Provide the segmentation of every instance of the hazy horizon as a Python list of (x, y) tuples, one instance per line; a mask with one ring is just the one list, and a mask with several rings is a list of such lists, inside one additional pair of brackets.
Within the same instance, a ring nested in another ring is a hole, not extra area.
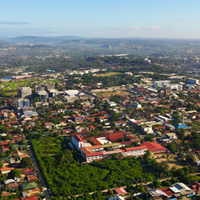
[(99, 1), (89, 0), (86, 1), (80, 0), (67, 1), (63, 0), (58, 1), (52, 0), (45, 0), (41, 1), (37, 0), (33, 2), (23, 0), (19, 1), (15, 0), (0, 1), (1, 14), (0, 15), (0, 38), (8, 38), (22, 36), (41, 36), (48, 37), (68, 35), (91, 38), (152, 38), (175, 39), (200, 39), (200, 27), (197, 25), (200, 18), (200, 14), (198, 10), (200, 6), (200, 1), (196, 0), (187, 1), (183, 0), (171, 1), (173, 0), (166, 1), (154, 0), (150, 1), (140, 0), (128, 0), (124, 1), (120, 0)]

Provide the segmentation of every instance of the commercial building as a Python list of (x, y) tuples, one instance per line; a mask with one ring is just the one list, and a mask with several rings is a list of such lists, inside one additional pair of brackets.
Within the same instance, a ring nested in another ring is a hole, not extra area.
[(155, 88), (160, 87), (164, 88), (162, 87), (166, 86), (164, 87), (170, 87), (171, 83), (171, 81), (169, 80), (163, 80), (161, 81), (154, 81), (154, 86)]
[(198, 79), (188, 78), (187, 81), (188, 84), (199, 84), (199, 80)]

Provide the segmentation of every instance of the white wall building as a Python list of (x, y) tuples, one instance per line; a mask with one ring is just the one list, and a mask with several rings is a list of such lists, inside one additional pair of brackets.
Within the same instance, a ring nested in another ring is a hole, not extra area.
[(146, 147), (142, 146), (137, 146), (139, 147), (135, 147), (125, 148), (126, 151), (124, 155), (127, 156), (140, 156), (145, 154), (147, 152), (144, 152), (148, 149)]
[(71, 142), (72, 142), (75, 147), (79, 150), (81, 149), (79, 148), (85, 147), (85, 146), (84, 142), (80, 136), (76, 135), (75, 134), (72, 138)]

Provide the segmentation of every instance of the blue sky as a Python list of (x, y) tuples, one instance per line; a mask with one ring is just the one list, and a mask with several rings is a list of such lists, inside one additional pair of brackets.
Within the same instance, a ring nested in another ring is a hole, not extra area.
[(200, 0), (97, 0), (35, 0), (31, 1), (27, 0), (2, 0), (0, 3), (0, 37), (10, 37), (31, 35), (36, 36), (64, 36), (71, 35), (75, 36), (113, 38), (130, 37), (171, 38), (183, 38), (200, 39), (200, 28), (199, 24), (200, 16)]

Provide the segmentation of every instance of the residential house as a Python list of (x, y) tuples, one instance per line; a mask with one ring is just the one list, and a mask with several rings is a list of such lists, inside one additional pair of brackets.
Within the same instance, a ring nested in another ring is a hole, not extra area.
[(0, 169), (2, 174), (7, 174), (16, 168), (12, 167), (4, 167)]
[(115, 121), (117, 122), (113, 122), (116, 127), (122, 127), (126, 126), (126, 122), (122, 121)]

